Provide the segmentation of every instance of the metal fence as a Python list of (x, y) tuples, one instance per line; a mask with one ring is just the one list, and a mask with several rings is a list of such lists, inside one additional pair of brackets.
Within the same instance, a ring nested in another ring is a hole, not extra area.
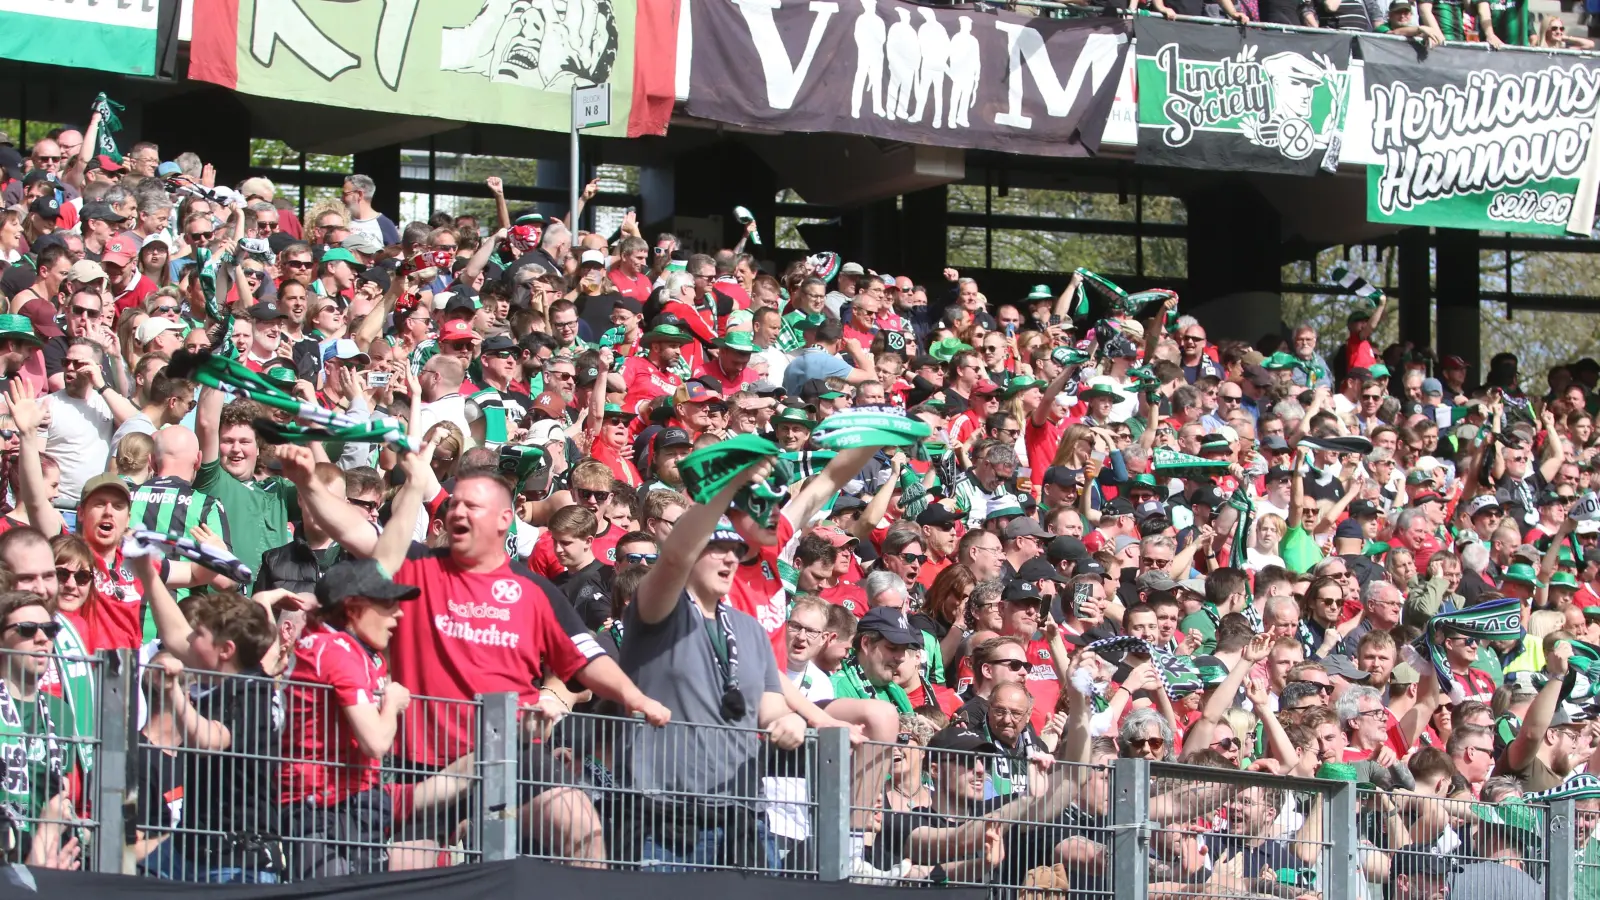
[(329, 688), (280, 679), (183, 671), (161, 659), (136, 667), (128, 655), (88, 659), (0, 652), (0, 673), (8, 686), (0, 716), (8, 802), (21, 816), (6, 827), (6, 859), (194, 881), (300, 880), (338, 872), (433, 867), (530, 855), (575, 865), (642, 870), (729, 869), (800, 878), (877, 884), (982, 886), (1004, 899), (1245, 897), (1514, 900), (1600, 897), (1600, 801), (1529, 803), (1507, 797), (1489, 803), (1339, 782), (1125, 759), (1098, 766), (925, 748), (913, 734), (894, 744), (857, 743), (842, 728), (813, 733), (795, 750), (779, 749), (757, 731), (677, 723), (658, 729), (634, 719), (578, 714), (546, 722), (505, 693), (467, 702), (413, 697), (391, 732), (364, 729)]

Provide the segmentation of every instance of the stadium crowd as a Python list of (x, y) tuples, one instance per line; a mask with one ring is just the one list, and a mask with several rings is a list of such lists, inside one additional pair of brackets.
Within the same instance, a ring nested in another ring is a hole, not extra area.
[[(199, 159), (140, 142), (120, 161), (96, 153), (93, 122), (0, 154), (9, 208), (0, 211), (0, 441), (0, 750), (10, 859), (46, 866), (82, 865), (92, 800), (95, 652), (139, 651), (141, 783), (134, 851), (145, 874), (199, 881), (271, 881), (434, 864), (458, 841), (477, 731), (470, 700), (510, 691), (523, 705), (521, 831), (546, 854), (581, 863), (801, 868), (811, 824), (782, 814), (809, 729), (848, 728), (855, 746), (855, 871), (865, 877), (1103, 890), (1111, 873), (1109, 762), (1129, 757), (1377, 785), (1380, 802), (1361, 833), (1371, 897), (1542, 897), (1528, 858), (1539, 799), (1576, 798), (1579, 852), (1592, 854), (1600, 791), (1595, 662), (1600, 661), (1600, 521), (1594, 505), (1600, 365), (1587, 358), (1530, 379), (1504, 354), (1473, 384), (1462, 359), (1370, 342), (1388, 302), (1357, 303), (1341, 336), (1301, 326), (1248, 343), (1213, 340), (1168, 291), (1129, 295), (1083, 269), (1062, 287), (995, 299), (952, 268), (920, 281), (821, 253), (769, 270), (750, 241), (714, 254), (686, 254), (671, 233), (646, 238), (631, 217), (610, 237), (510, 209), (495, 178), (496, 221), (444, 215), (400, 226), (372, 206), (373, 181), (352, 173), (338, 202), (294, 213), (262, 177), (222, 188)], [(1302, 794), (1221, 784), (1151, 797), (1150, 880), (1163, 891), (1314, 896), (1323, 816)], [(651, 795), (652, 815), (618, 816), (615, 789)]]

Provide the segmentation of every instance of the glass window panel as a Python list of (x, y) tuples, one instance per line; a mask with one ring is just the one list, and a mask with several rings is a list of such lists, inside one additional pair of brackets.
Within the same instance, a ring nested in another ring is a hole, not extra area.
[(984, 187), (980, 185), (967, 185), (953, 184), (947, 186), (947, 210), (953, 212), (984, 212), (985, 208), (984, 197)]
[(1143, 274), (1148, 277), (1179, 278), (1187, 278), (1187, 241), (1180, 238), (1142, 238), (1143, 256)]
[(1137, 267), (1135, 238), (1130, 236), (1059, 233), (1042, 233), (1035, 231), (1007, 229), (993, 229), (991, 268), (1023, 271), (1070, 272), (1080, 265), (1103, 274), (1134, 274)]
[(985, 248), (985, 229), (960, 226), (947, 227), (947, 264), (958, 268), (987, 267)]
[(798, 225), (809, 224), (820, 224), (830, 220), (817, 218), (803, 218), (780, 216), (776, 218), (777, 235), (775, 239), (779, 249), (803, 250), (811, 250), (798, 229)]

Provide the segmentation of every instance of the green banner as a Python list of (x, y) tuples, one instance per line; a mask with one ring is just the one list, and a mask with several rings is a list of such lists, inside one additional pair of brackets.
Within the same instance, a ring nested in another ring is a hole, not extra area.
[(1600, 93), (1600, 62), (1573, 56), (1550, 56), (1519, 52), (1493, 53), (1448, 46), (1433, 48), (1421, 60), (1411, 46), (1391, 41), (1360, 39), (1370, 106), (1372, 151), (1378, 160), (1368, 165), (1367, 217), (1373, 222), (1554, 235), (1565, 233), (1592, 137), (1592, 123)]
[(635, 3), (606, 0), (565, 0), (561, 3), (509, 0), (238, 0), (236, 13), (222, 0), (196, 3), (190, 76), (259, 96), (406, 115), (561, 131), (571, 128), (571, 89), (605, 83), (611, 84), (611, 124), (587, 130), (598, 135), (626, 136), (633, 86)]
[(155, 74), (157, 43), (158, 6), (156, 0), (105, 0), (101, 2), (63, 2), (59, 0), (0, 0), (0, 59), (92, 69), (118, 73), (149, 76)]

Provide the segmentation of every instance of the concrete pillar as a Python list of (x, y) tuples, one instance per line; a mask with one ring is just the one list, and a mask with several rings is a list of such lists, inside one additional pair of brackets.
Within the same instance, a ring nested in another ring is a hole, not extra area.
[(1416, 346), (1432, 346), (1431, 314), (1432, 310), (1432, 290), (1430, 284), (1430, 233), (1427, 227), (1404, 229), (1398, 236), (1398, 296), (1393, 299), (1399, 330), (1399, 338), (1402, 343), (1409, 342)]
[[(1184, 196), (1187, 212), (1188, 285), (1181, 298), (1181, 309), (1200, 318), (1213, 338), (1229, 338), (1250, 341), (1281, 329), (1279, 304), (1269, 301), (1281, 292), (1281, 219), (1276, 209), (1248, 182), (1231, 180), (1204, 187)], [(1222, 299), (1226, 308), (1206, 309), (1207, 305)]]
[(375, 182), (375, 195), (372, 199), (374, 208), (395, 220), (397, 225), (403, 228), (405, 223), (401, 221), (400, 210), (401, 145), (393, 144), (353, 154), (353, 173), (369, 176)]
[(1467, 364), (1467, 384), (1475, 384), (1481, 376), (1480, 291), (1480, 234), (1475, 231), (1442, 228), (1436, 230), (1436, 277), (1438, 312), (1438, 333), (1437, 348), (1439, 355), (1460, 355)]

